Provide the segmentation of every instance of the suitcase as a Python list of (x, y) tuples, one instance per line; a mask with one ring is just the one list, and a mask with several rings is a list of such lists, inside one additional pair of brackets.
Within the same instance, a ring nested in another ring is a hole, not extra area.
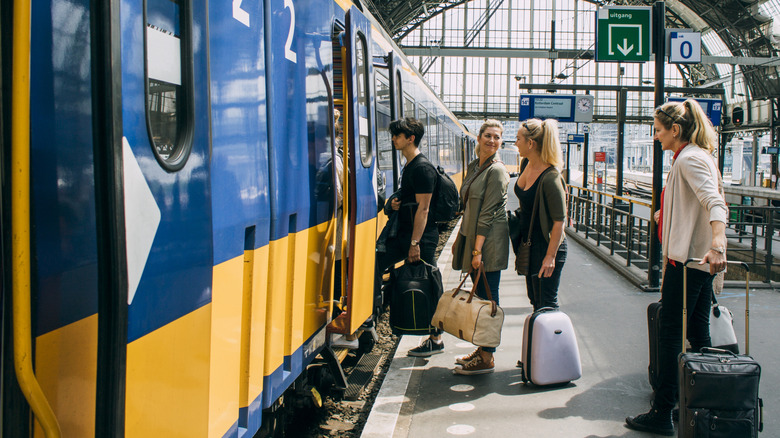
[[(726, 350), (710, 348), (698, 353), (687, 353), (683, 351), (678, 360), (679, 368), (680, 413), (678, 433), (678, 437), (737, 438), (745, 437), (755, 438), (762, 429), (762, 401), (759, 397), (759, 386), (761, 367), (749, 354), (749, 279), (746, 278), (745, 355), (739, 355)], [(686, 340), (687, 324), (687, 292), (684, 288), (682, 338)], [(692, 259), (685, 263), (684, 283), (687, 287), (687, 264), (700, 261)], [(745, 269), (747, 277), (748, 267), (745, 263), (737, 262)]]
[(547, 385), (564, 384), (577, 379), (581, 377), (581, 365), (579, 352), (575, 335), (570, 318), (562, 311), (551, 308), (542, 308), (526, 317), (524, 325), (522, 358), (518, 365), (521, 370), (521, 378), (524, 383), (530, 382), (539, 386)]
[(659, 372), (658, 353), (658, 343), (660, 328), (660, 323), (661, 301), (650, 304), (647, 309), (649, 357), (648, 375), (650, 384), (653, 390), (657, 390)]
[(414, 263), (406, 263), (396, 269), (391, 269), (389, 286), (391, 292), (390, 307), (390, 325), (394, 334), (425, 335), (431, 333), (434, 329), (431, 325), (431, 320), (442, 292), (442, 283), (441, 274), (438, 268), (422, 261)]
[[(718, 304), (713, 296), (713, 303), (710, 316), (710, 333), (713, 347), (730, 351), (739, 354), (739, 349), (732, 323), (732, 314), (726, 307)], [(648, 376), (650, 385), (653, 390), (657, 390), (659, 369), (658, 366), (658, 341), (660, 329), (660, 313), (662, 305), (661, 301), (652, 303), (648, 307), (647, 311), (649, 346), (649, 357)]]

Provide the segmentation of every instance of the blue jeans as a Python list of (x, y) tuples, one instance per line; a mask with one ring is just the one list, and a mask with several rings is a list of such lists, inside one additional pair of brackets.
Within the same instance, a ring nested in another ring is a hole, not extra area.
[[(491, 293), (492, 298), (499, 306), (499, 286), (501, 274), (501, 271), (494, 271), (492, 272), (485, 272), (485, 276)], [(477, 286), (476, 295), (483, 299), (488, 299), (488, 297), (484, 285), (484, 281), (480, 278)], [(496, 347), (482, 347), (482, 350), (486, 352), (493, 353), (496, 351)], [(475, 281), (476, 274), (472, 272), (471, 277), (472, 281)]]
[[(662, 305), (660, 316), (659, 351), (659, 381), (654, 400), (654, 408), (661, 410), (672, 410), (678, 398), (678, 364), (677, 359), (682, 350), (682, 315), (683, 269), (682, 263), (676, 261), (676, 266), (667, 263), (661, 289)], [(687, 294), (688, 326), (687, 337), (691, 344), (693, 351), (698, 351), (702, 348), (711, 346), (709, 331), (709, 320), (712, 292), (712, 282), (714, 277), (707, 272), (689, 268), (687, 278)]]

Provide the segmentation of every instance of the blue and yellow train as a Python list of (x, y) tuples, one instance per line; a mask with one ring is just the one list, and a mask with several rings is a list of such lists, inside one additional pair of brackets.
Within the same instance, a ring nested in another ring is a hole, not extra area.
[[(2, 436), (129, 437), (240, 437), (272, 432), (284, 401), (316, 395), (315, 381), (339, 381), (337, 356), (329, 347), (327, 333), (354, 333), (376, 316), (373, 292), (375, 240), (384, 222), (377, 204), (398, 186), (402, 158), (392, 147), (387, 127), (391, 119), (413, 115), (428, 124), (422, 151), (460, 181), (476, 140), (448, 111), (392, 41), (357, 0), (235, 0), (223, 3), (198, 0), (17, 0), (1, 3), (2, 121), (2, 387)], [(335, 192), (317, 186), (337, 180), (333, 156), (343, 160), (344, 210), (337, 209)], [(341, 298), (334, 295), (336, 249), (342, 250)], [(311, 373), (325, 370), (335, 377), (314, 380)], [(338, 109), (343, 137), (333, 117)], [(337, 235), (336, 214), (345, 224)], [(342, 141), (345, 155), (334, 154)]]

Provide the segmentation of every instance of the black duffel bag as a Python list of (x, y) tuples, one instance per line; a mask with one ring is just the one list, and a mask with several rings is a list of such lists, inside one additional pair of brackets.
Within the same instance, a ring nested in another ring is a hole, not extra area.
[(391, 294), (390, 305), (390, 324), (394, 334), (427, 335), (435, 330), (430, 324), (439, 299), (443, 292), (441, 273), (438, 268), (422, 261), (413, 263), (406, 262), (397, 269), (391, 269), (390, 275), (389, 290)]

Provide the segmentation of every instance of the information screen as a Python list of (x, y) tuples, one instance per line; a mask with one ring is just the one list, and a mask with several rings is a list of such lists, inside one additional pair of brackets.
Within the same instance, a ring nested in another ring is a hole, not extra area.
[(572, 103), (572, 99), (539, 98), (536, 98), (534, 102), (534, 115), (539, 118), (544, 118), (567, 119), (571, 117)]

